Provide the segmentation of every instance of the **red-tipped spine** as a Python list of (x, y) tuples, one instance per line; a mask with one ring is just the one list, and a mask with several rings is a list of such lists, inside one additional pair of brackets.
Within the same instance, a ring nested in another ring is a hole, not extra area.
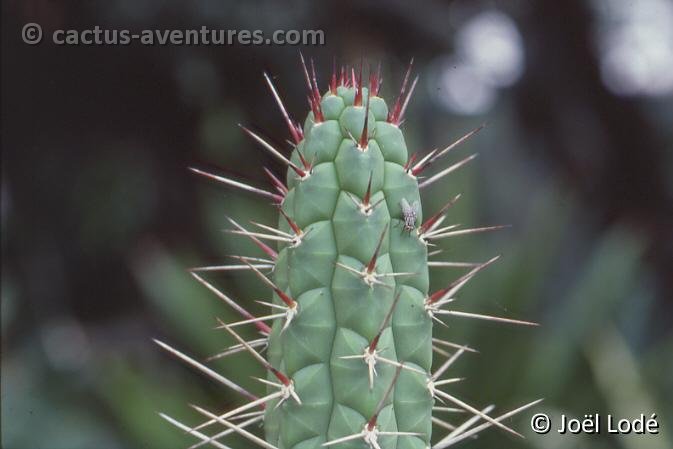
[(289, 308), (295, 308), (297, 304), (295, 300), (294, 300), (288, 295), (278, 288), (278, 287), (274, 286), (273, 289), (274, 291)]
[[(217, 289), (211, 284), (197, 274), (190, 270), (190, 274), (200, 283), (210, 290), (232, 307), (242, 316), (246, 319), (251, 320), (256, 318), (256, 317), (236, 302), (232, 300)], [(262, 321), (254, 321), (253, 324), (259, 331), (265, 335), (270, 335), (272, 328)]]
[(378, 413), (375, 413), (367, 422), (367, 430), (371, 432), (375, 429), (377, 421), (378, 415)]
[(272, 93), (287, 125), (289, 129), (295, 144), (297, 144), (301, 141), (301, 137), (297, 131), (275, 87), (268, 74), (264, 72), (264, 77), (266, 81), (268, 86)]
[(284, 197), (288, 192), (288, 190), (284, 183), (271, 172), (268, 168), (264, 167), (263, 168), (263, 169), (269, 178), (270, 178), (271, 182), (278, 192)]
[(429, 230), (444, 214), (447, 210), (457, 202), (461, 195), (457, 195), (441, 208), (438, 212), (428, 219), (420, 226), (418, 230), (419, 234), (423, 234)]
[(378, 96), (382, 81), (381, 74), (381, 63), (379, 60), (376, 73), (370, 73), (370, 96)]
[(190, 167), (189, 170), (195, 173), (208, 178), (225, 184), (231, 186), (262, 196), (269, 198), (279, 203), (280, 203), (284, 200), (283, 196), (257, 188), (241, 182), (221, 176), (206, 172), (196, 168)]
[(405, 113), (407, 108), (416, 86), (419, 78), (420, 77), (416, 76), (403, 103), (397, 118), (397, 124), (403, 123)]
[(300, 51), (300, 58), (303, 72), (309, 93), (312, 93), (312, 86), (309, 74), (305, 60), (302, 53)]
[(310, 60), (311, 66), (312, 81), (313, 91), (313, 95), (317, 102), (319, 103), (321, 98), (320, 92), (318, 87), (314, 61), (313, 59)]
[(267, 367), (282, 384), (287, 387), (291, 384), (291, 382), (287, 376), (269, 364), (268, 363)]
[(263, 282), (273, 290), (287, 306), (290, 309), (295, 309), (297, 306), (297, 302), (279, 288), (270, 280), (256, 268), (246, 260), (244, 258), (238, 257), (242, 262), (249, 266), (260, 279)]
[[(359, 147), (363, 150), (367, 148), (368, 144), (368, 121), (369, 113), (370, 99), (370, 95), (368, 95), (365, 110), (365, 115), (363, 129), (359, 142)], [(360, 86), (358, 89), (361, 93), (362, 90)]]
[[(275, 261), (278, 257), (278, 253), (255, 236), (246, 234), (261, 250)], [(232, 222), (237, 228), (241, 230), (245, 230), (243, 227), (232, 221)]]
[(424, 170), (433, 162), (433, 159), (434, 155), (439, 151), (435, 149), (436, 150), (433, 150), (425, 157), (423, 159), (418, 165), (412, 168), (410, 172), (413, 176), (417, 176), (418, 175)]
[(293, 231), (296, 235), (301, 235), (302, 231), (300, 227), (287, 215), (283, 209), (279, 207), (279, 211), (283, 216), (286, 220)]
[(403, 364), (398, 364), (395, 374), (390, 385), (381, 399), (377, 406), (376, 410), (372, 416), (367, 422), (367, 430), (371, 432), (375, 429), (377, 423), (377, 419), (379, 414), (383, 408), (385, 403), (388, 399), (399, 377)]
[(379, 253), (382, 245), (382, 243), (387, 231), (387, 225), (383, 231), (379, 239), (373, 255), (367, 265), (366, 270), (367, 274), (370, 274), (374, 272)]
[(267, 369), (274, 374), (277, 379), (287, 387), (291, 385), (290, 379), (284, 374), (280, 371), (275, 368), (257, 352), (237, 333), (233, 329), (218, 318), (218, 321), (222, 328), (226, 330), (247, 349), (249, 353)]
[(298, 148), (296, 150), (302, 164), (305, 169), (310, 172), (312, 167), (311, 163), (308, 162), (303, 155), (301, 151), (300, 152)]
[(337, 83), (338, 83), (337, 79), (336, 62), (336, 58), (334, 58), (333, 61), (333, 65), (332, 72), (330, 80), (330, 91), (333, 95), (337, 95)]
[[(278, 253), (271, 248), (260, 240), (255, 236), (248, 233), (244, 235), (246, 235), (264, 252), (275, 261), (278, 257)], [(232, 219), (228, 218), (229, 221), (237, 228), (241, 231), (247, 231), (239, 224)], [(239, 257), (240, 261), (245, 259)], [(247, 260), (243, 262), (247, 264)]]
[(439, 300), (444, 294), (450, 290), (450, 287), (446, 287), (435, 292), (428, 297), (427, 302), (430, 304), (432, 304)]
[(278, 256), (277, 252), (272, 249), (271, 247), (260, 241), (260, 240), (253, 236), (249, 237), (258, 245), (258, 247), (270, 257), (274, 260), (276, 260)]
[(324, 121), (324, 117), (321, 110), (320, 103), (315, 100), (311, 95), (310, 95), (309, 94), (308, 99), (309, 104), (314, 116), (314, 122), (316, 123), (320, 123)]
[(407, 162), (404, 166), (404, 171), (409, 171), (410, 168), (413, 164), (417, 158), (417, 153), (413, 153), (409, 158)]
[(370, 353), (376, 350), (378, 343), (383, 332), (388, 325), (397, 304), (401, 295), (401, 290), (396, 295), (386, 316), (379, 330), (376, 335), (371, 341), (368, 347)]
[(252, 138), (257, 142), (264, 148), (293, 169), (302, 179), (308, 174), (292, 162), (266, 141), (256, 134), (244, 126), (239, 123), (239, 126), (246, 134)]
[(362, 201), (362, 205), (366, 208), (368, 207), (370, 203), (371, 193), (371, 186), (372, 182), (373, 172), (370, 172), (370, 175), (368, 183), (367, 189), (364, 196)]
[(388, 115), (387, 122), (394, 124), (398, 124), (406, 90), (414, 60), (413, 61), (413, 57), (410, 62), (402, 84), (401, 86), (400, 93), (393, 107), (390, 111)]
[[(301, 52), (300, 53), (300, 58), (305, 79), (309, 93), (308, 98), (309, 105), (313, 113), (315, 122), (320, 123), (324, 121), (324, 117), (321, 110), (320, 99), (320, 95), (317, 86), (315, 75), (315, 71), (313, 70), (313, 83), (312, 81), (307, 68), (305, 60)], [(312, 67), (313, 68), (313, 61), (311, 61)]]
[(484, 263), (479, 265), (471, 270), (467, 273), (457, 279), (453, 281), (446, 287), (437, 291), (430, 295), (426, 301), (427, 304), (432, 304), (436, 302), (453, 289), (458, 286), (465, 282), (471, 278), (479, 272), (493, 263), (501, 256), (497, 256)]
[(303, 134), (303, 130), (300, 124), (298, 122), (294, 124), (295, 128), (300, 139), (300, 140), (303, 139), (304, 135)]
[(363, 92), (363, 84), (362, 80), (363, 74), (363, 63), (361, 60), (359, 75), (357, 82), (356, 88), (356, 92), (353, 105), (356, 106), (362, 106)]

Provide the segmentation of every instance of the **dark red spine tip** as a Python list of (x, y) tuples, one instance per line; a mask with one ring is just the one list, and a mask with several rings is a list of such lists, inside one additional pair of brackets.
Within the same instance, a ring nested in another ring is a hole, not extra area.
[(382, 243), (387, 231), (387, 225), (383, 230), (383, 231), (378, 241), (374, 252), (370, 260), (367, 265), (366, 270), (367, 273), (370, 274), (374, 272), (379, 253), (382, 245)]
[(319, 105), (321, 97), (318, 86), (317, 81), (316, 73), (313, 59), (311, 59), (311, 67), (312, 79), (313, 95), (315, 99), (315, 100)]
[(271, 172), (268, 168), (264, 167), (263, 168), (263, 169), (269, 178), (270, 178), (271, 182), (278, 192), (284, 197), (288, 192), (288, 190), (284, 183)]
[(387, 120), (388, 122), (396, 125), (399, 124), (401, 111), (405, 95), (406, 90), (413, 64), (413, 57), (410, 62), (401, 87), (400, 92), (393, 107), (389, 112)]
[(268, 368), (281, 383), (285, 386), (289, 386), (291, 382), (290, 381), (288, 377), (278, 370), (270, 365), (269, 364)]
[(303, 178), (307, 176), (307, 172), (298, 167), (294, 164), (291, 164), (290, 166), (295, 173), (301, 178)]
[(297, 149), (296, 148), (297, 153), (304, 168), (309, 171), (311, 170), (311, 165), (305, 158), (302, 153)]
[(312, 111), (314, 116), (313, 118), (315, 123), (320, 123), (324, 121), (324, 117), (322, 112), (321, 110), (320, 103), (313, 98), (310, 94), (308, 97), (308, 102)]
[(296, 235), (300, 235), (302, 232), (301, 228), (288, 216), (282, 208), (279, 208), (279, 211), (283, 216), (286, 220), (293, 231)]
[(296, 301), (292, 299), (292, 298), (277, 287), (273, 288), (275, 292), (280, 298), (288, 307), (292, 308), (296, 307)]
[(379, 332), (372, 340), (369, 345), (369, 351), (372, 352), (375, 350), (376, 350), (380, 337), (381, 333)]
[(294, 126), (299, 137), (300, 142), (304, 137), (303, 130), (299, 123), (298, 122), (294, 124)]
[[(367, 148), (368, 142), (368, 121), (369, 113), (370, 97), (368, 94), (365, 110), (365, 115), (363, 129), (359, 142), (359, 146), (363, 149)], [(362, 93), (362, 89), (360, 87), (360, 93)]]
[(447, 210), (457, 202), (461, 195), (457, 195), (452, 199), (445, 204), (438, 212), (424, 222), (419, 228), (419, 233), (423, 234), (429, 230), (440, 218)]
[(367, 430), (371, 432), (372, 431), (375, 429), (377, 421), (378, 413), (376, 413), (368, 420), (367, 425)]
[[(247, 236), (261, 249), (261, 250), (275, 261), (278, 257), (278, 253), (269, 246), (262, 242), (261, 240), (254, 236), (250, 235)], [(281, 196), (281, 200), (282, 202), (282, 198)]]
[(371, 186), (372, 182), (373, 172), (370, 172), (370, 175), (366, 192), (363, 198), (363, 199), (362, 203), (364, 207), (368, 207), (370, 203), (371, 193)]
[(408, 171), (415, 161), (417, 157), (417, 153), (413, 153), (409, 158), (407, 162), (403, 167), (405, 171)]
[(333, 66), (330, 81), (330, 91), (333, 95), (337, 95), (337, 77), (336, 62), (336, 58), (334, 58), (333, 61)]
[(424, 162), (419, 166), (412, 169), (410, 173), (414, 176), (417, 176), (419, 174), (424, 170), (433, 162), (433, 158), (434, 156), (437, 152), (437, 150), (433, 150), (425, 159), (424, 157)]
[(439, 290), (435, 292), (431, 295), (428, 298), (427, 303), (432, 304), (439, 300), (445, 293), (449, 291), (449, 288), (445, 288)]
[(357, 81), (356, 90), (356, 94), (354, 100), (354, 106), (362, 106), (363, 94), (363, 84), (362, 80), (363, 74), (363, 63), (361, 62), (359, 74)]
[(266, 324), (260, 321), (254, 323), (258, 330), (262, 333), (266, 335), (270, 335), (272, 331), (271, 327), (270, 327)]
[(369, 83), (369, 95), (374, 97), (378, 96), (380, 88), (381, 82), (381, 63), (379, 60), (376, 73), (370, 70)]

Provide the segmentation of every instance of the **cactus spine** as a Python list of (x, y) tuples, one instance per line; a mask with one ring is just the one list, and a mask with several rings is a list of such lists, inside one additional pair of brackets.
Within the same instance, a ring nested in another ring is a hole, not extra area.
[[(469, 157), (418, 183), (422, 172), (479, 129), (442, 150), (434, 150), (418, 160), (415, 154), (410, 158), (400, 125), (417, 79), (409, 84), (411, 63), (397, 100), (389, 107), (379, 95), (380, 70), (364, 82), (361, 69), (333, 71), (327, 92), (321, 96), (313, 67), (309, 71), (302, 57), (310, 110), (302, 128), (289, 117), (269, 77), (264, 76), (289, 128), (295, 146), (289, 158), (252, 131), (242, 127), (246, 134), (289, 167), (285, 184), (267, 170), (275, 191), (269, 192), (230, 179), (194, 170), (216, 180), (270, 198), (276, 202), (280, 213), (277, 228), (256, 224), (261, 230), (250, 230), (231, 219), (232, 233), (251, 237), (266, 254), (267, 258), (239, 257), (237, 264), (218, 269), (250, 269), (274, 292), (267, 316), (257, 318), (201, 277), (196, 269), (193, 276), (243, 315), (243, 322), (220, 325), (238, 341), (228, 352), (248, 351), (267, 369), (266, 394), (258, 397), (160, 341), (167, 350), (250, 399), (250, 403), (220, 415), (195, 407), (208, 420), (193, 428), (161, 415), (209, 445), (226, 447), (219, 441), (230, 433), (236, 433), (268, 449), (313, 449), (321, 447), (393, 449), (425, 449), (431, 445), (435, 398), (482, 419), (482, 427), (496, 426), (516, 434), (501, 422), (444, 391), (444, 386), (456, 380), (440, 378), (454, 361), (469, 348), (432, 338), (433, 320), (449, 315), (531, 324), (525, 322), (446, 309), (456, 292), (491, 261), (476, 265), (428, 261), (428, 244), (432, 241), (468, 233), (491, 230), (497, 227), (465, 229), (442, 225), (445, 214), (458, 197), (423, 222), (420, 190), (468, 162)], [(429, 265), (441, 266), (467, 266), (470, 271), (437, 292), (429, 293)], [(242, 324), (255, 325), (264, 337), (247, 343), (235, 329)], [(435, 445), (440, 449), (466, 437), (471, 428), (451, 432)], [(446, 348), (456, 349), (433, 373), (433, 351), (446, 356)], [(244, 427), (261, 420), (264, 424), (263, 439)], [(208, 436), (201, 429), (219, 423), (224, 430)], [(434, 423), (453, 428), (436, 416)], [(277, 243), (275, 249), (263, 240)], [(266, 358), (259, 354), (266, 347)]]

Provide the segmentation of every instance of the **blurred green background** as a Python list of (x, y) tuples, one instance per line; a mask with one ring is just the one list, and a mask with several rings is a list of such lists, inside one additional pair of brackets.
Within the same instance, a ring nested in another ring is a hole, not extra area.
[[(85, 46), (27, 45), (20, 41), (20, 29), (26, 22), (39, 22), (47, 32), (58, 28), (196, 29), (322, 29), (327, 45), (300, 48), (316, 61), (323, 87), (335, 56), (340, 63), (383, 62), (385, 98), (394, 97), (410, 57), (421, 80), (404, 123), (409, 149), (423, 152), (450, 142), (485, 121), (488, 127), (453, 153), (454, 160), (477, 151), (481, 157), (449, 179), (428, 189), (424, 206), (427, 215), (460, 191), (464, 197), (450, 213), (450, 221), (467, 225), (512, 224), (504, 231), (443, 242), (447, 260), (483, 261), (498, 253), (504, 256), (466, 288), (460, 299), (462, 310), (537, 320), (543, 326), (533, 329), (456, 319), (441, 334), (481, 350), (453, 366), (452, 375), (469, 378), (451, 390), (478, 406), (496, 403), (501, 412), (542, 396), (546, 400), (534, 411), (581, 416), (588, 412), (627, 417), (656, 413), (663, 431), (656, 437), (534, 435), (527, 424), (533, 411), (507, 421), (529, 437), (522, 442), (493, 429), (460, 447), (665, 449), (673, 447), (673, 3), (664, 0), (535, 2), (531, 1), (357, 1), (228, 2), (16, 0), (2, 3), (2, 447), (6, 449), (183, 448), (195, 442), (156, 416), (159, 410), (192, 424), (200, 420), (186, 405), (191, 402), (222, 411), (241, 400), (165, 354), (150, 341), (155, 336), (201, 359), (233, 343), (223, 332), (214, 330), (215, 317), (229, 318), (231, 311), (186, 274), (187, 267), (224, 262), (227, 253), (259, 254), (247, 241), (224, 235), (225, 216), (273, 223), (275, 214), (265, 201), (198, 179), (185, 169), (191, 165), (236, 175), (257, 185), (266, 185), (261, 164), (280, 174), (282, 167), (243, 137), (236, 123), (255, 124), (282, 143), (288, 134), (262, 79), (264, 69), (273, 74), (291, 113), (302, 119), (307, 107), (296, 46)], [(208, 276), (221, 289), (258, 311), (253, 301), (269, 294), (250, 274)], [(239, 356), (212, 363), (213, 368), (260, 392), (249, 376), (262, 374), (249, 357)], [(433, 270), (435, 288), (460, 275), (461, 270)]]

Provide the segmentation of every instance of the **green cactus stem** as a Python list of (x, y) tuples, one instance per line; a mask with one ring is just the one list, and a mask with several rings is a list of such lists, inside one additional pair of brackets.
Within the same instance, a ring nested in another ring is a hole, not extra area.
[[(223, 439), (234, 433), (269, 449), (314, 449), (333, 446), (343, 449), (426, 449), (433, 444), (440, 449), (466, 437), (469, 427), (461, 431), (433, 414), (437, 400), (474, 415), (486, 427), (493, 426), (520, 435), (497, 419), (444, 391), (455, 379), (441, 377), (455, 360), (469, 348), (433, 338), (433, 324), (448, 315), (525, 324), (533, 323), (449, 309), (455, 294), (480, 271), (498, 258), (480, 264), (428, 261), (429, 243), (454, 236), (499, 229), (495, 227), (465, 229), (442, 225), (457, 196), (424, 222), (420, 190), (469, 162), (471, 156), (418, 183), (425, 170), (479, 130), (474, 130), (452, 145), (419, 158), (415, 154), (410, 157), (400, 126), (418, 78), (410, 83), (411, 63), (398, 96), (391, 107), (378, 95), (381, 83), (380, 70), (363, 80), (362, 69), (333, 71), (326, 93), (320, 93), (312, 61), (309, 70), (302, 57), (310, 111), (302, 127), (290, 118), (269, 76), (264, 76), (289, 130), (294, 148), (289, 156), (252, 131), (241, 127), (254, 141), (288, 167), (285, 183), (266, 168), (274, 191), (263, 190), (228, 178), (194, 170), (215, 180), (274, 200), (279, 210), (278, 226), (256, 225), (259, 229), (247, 229), (231, 218), (231, 233), (250, 237), (267, 257), (239, 257), (236, 264), (195, 270), (194, 277), (242, 315), (243, 321), (221, 325), (237, 342), (225, 353), (249, 352), (266, 369), (265, 394), (258, 397), (161, 342), (167, 350), (250, 399), (248, 403), (220, 416), (197, 406), (195, 410), (208, 420), (196, 426), (186, 426), (162, 414), (170, 422), (189, 431), (204, 443), (224, 448)], [(250, 270), (273, 291), (268, 315), (255, 317), (195, 272), (213, 270)], [(470, 271), (436, 292), (429, 292), (429, 266), (468, 267)], [(255, 325), (264, 337), (247, 343), (236, 331), (239, 325)], [(432, 433), (435, 424), (451, 432), (438, 440)], [(262, 421), (263, 438), (245, 426)], [(433, 353), (446, 358), (434, 372)], [(222, 430), (208, 436), (201, 431), (218, 424)]]

